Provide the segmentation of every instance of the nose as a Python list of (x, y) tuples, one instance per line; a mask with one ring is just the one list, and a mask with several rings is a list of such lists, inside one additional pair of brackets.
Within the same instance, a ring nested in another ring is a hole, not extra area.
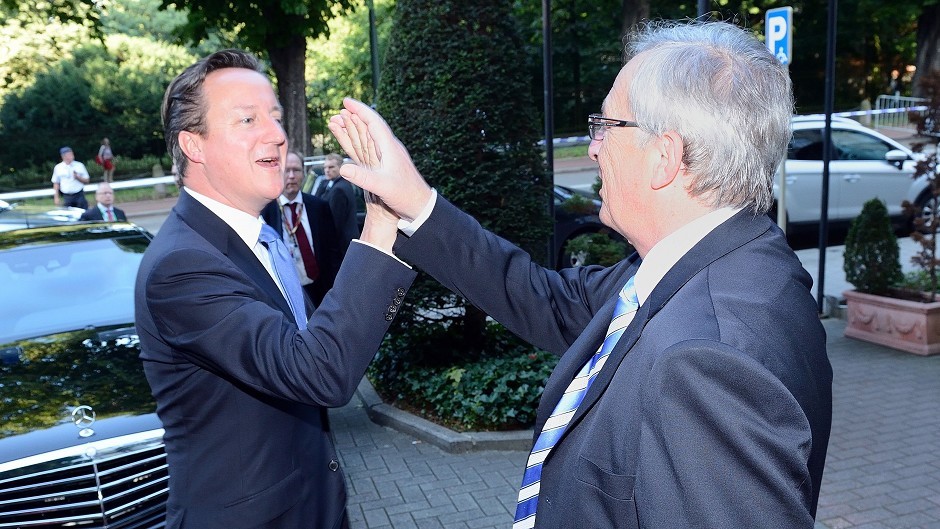
[(592, 138), (588, 151), (588, 155), (591, 160), (597, 162), (600, 149), (602, 145), (602, 140), (593, 140)]
[(279, 145), (286, 143), (287, 141), (286, 133), (282, 125), (278, 120), (271, 118), (265, 134), (265, 138), (269, 143), (273, 143)]

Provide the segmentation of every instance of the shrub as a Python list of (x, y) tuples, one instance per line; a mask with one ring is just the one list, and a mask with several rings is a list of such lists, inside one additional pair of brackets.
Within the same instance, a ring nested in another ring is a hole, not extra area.
[(893, 231), (886, 207), (879, 199), (875, 198), (864, 203), (861, 213), (851, 223), (845, 242), (844, 262), (843, 267), (846, 274), (846, 280), (861, 292), (882, 295), (902, 280), (898, 241)]
[(572, 265), (579, 266), (593, 264), (605, 266), (610, 266), (620, 261), (626, 256), (627, 244), (623, 242), (611, 239), (606, 233), (591, 233), (574, 237), (566, 243), (564, 253), (571, 256), (573, 260)]
[(502, 329), (503, 336), (497, 339), (499, 343), (485, 359), (432, 366), (402, 362), (388, 341), (368, 370), (370, 379), (385, 400), (456, 430), (502, 430), (524, 428), (532, 426), (544, 386), (557, 361), (557, 356), (543, 351), (536, 351)]

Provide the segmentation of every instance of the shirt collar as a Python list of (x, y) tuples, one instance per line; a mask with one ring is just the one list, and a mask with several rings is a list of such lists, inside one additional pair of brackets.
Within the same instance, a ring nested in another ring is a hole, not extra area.
[(725, 207), (711, 212), (685, 225), (661, 240), (647, 253), (635, 275), (635, 285), (639, 302), (643, 304), (661, 280), (672, 267), (700, 241), (712, 231), (738, 212), (740, 208)]
[(227, 205), (194, 191), (188, 187), (182, 187), (185, 191), (215, 214), (235, 231), (238, 236), (242, 239), (249, 248), (254, 248), (258, 241), (263, 222), (260, 216), (254, 217), (242, 211)]
[(298, 193), (293, 200), (290, 200), (283, 194), (279, 196), (278, 201), (279, 205), (282, 207), (288, 204), (293, 203), (302, 204), (302, 194)]

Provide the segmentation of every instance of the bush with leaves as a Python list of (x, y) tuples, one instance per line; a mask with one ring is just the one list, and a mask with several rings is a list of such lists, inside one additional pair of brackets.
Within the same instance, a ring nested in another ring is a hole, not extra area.
[(898, 284), (903, 278), (901, 269), (898, 242), (892, 227), (886, 206), (880, 199), (874, 198), (865, 203), (861, 212), (852, 222), (846, 237), (843, 268), (846, 274), (846, 280), (862, 292), (879, 295), (887, 294), (889, 288)]
[[(558, 359), (555, 355), (533, 349), (494, 323), (487, 326), (489, 346), (487, 356), (470, 361), (414, 363), (397, 354), (397, 347), (402, 344), (401, 337), (388, 339), (369, 369), (369, 377), (384, 399), (456, 430), (501, 430), (527, 428), (533, 424), (543, 388)], [(428, 336), (433, 344), (452, 337), (444, 336), (435, 338)]]
[[(530, 99), (529, 79), (517, 70), (524, 54), (509, 3), (492, 0), (465, 2), (453, 0), (401, 0), (397, 4), (378, 93), (378, 109), (410, 152), (417, 167), (440, 194), (477, 219), (485, 227), (521, 246), (540, 260), (547, 260), (551, 223), (548, 212), (552, 184), (545, 174), (542, 152), (537, 143), (541, 135), (535, 111), (539, 106)], [(396, 354), (410, 356), (410, 362), (430, 358), (469, 360), (486, 356), (486, 316), (481, 311), (422, 275), (409, 293), (413, 306), (399, 315), (400, 326), (391, 331), (401, 335), (402, 346)], [(428, 333), (443, 339), (428, 340)]]

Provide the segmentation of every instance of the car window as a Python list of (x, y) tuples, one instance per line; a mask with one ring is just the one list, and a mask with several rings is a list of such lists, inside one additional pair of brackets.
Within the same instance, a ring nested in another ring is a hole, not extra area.
[(789, 145), (787, 158), (793, 160), (823, 160), (823, 140), (822, 131), (818, 129), (805, 129), (793, 131), (793, 136)]
[(27, 245), (0, 252), (0, 330), (0, 343), (57, 332), (134, 322), (134, 287), (139, 264), (149, 241), (142, 234), (129, 237), (109, 238), (71, 242), (64, 244)]
[(845, 130), (832, 130), (832, 137), (833, 143), (839, 153), (839, 159), (844, 160), (879, 160), (884, 161), (886, 153), (893, 148), (890, 145), (879, 139), (859, 131)]

